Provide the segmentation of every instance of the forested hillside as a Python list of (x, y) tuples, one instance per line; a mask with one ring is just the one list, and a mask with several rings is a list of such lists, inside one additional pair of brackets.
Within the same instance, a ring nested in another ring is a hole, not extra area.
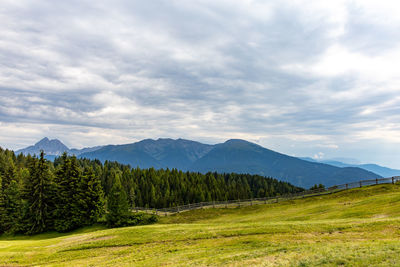
[(236, 174), (229, 174), (184, 172), (173, 169), (161, 170), (132, 168), (128, 165), (107, 161), (103, 164), (99, 160), (79, 159), (65, 155), (55, 159), (54, 163), (47, 161), (42, 152), (39, 158), (20, 154), (16, 156), (12, 151), (0, 149), (0, 232), (20, 232), (30, 234), (37, 233), (49, 230), (68, 231), (86, 225), (90, 225), (96, 222), (108, 211), (108, 215), (113, 213), (114, 209), (128, 209), (128, 207), (142, 206), (159, 208), (204, 201), (238, 199), (269, 196), (297, 192), (304, 189), (277, 180), (256, 175)]

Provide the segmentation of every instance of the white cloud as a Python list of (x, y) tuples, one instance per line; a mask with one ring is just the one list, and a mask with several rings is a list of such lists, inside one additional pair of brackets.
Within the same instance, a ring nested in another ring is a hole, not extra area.
[(322, 160), (324, 158), (325, 154), (323, 152), (319, 152), (316, 154), (314, 154), (313, 159), (318, 160)]

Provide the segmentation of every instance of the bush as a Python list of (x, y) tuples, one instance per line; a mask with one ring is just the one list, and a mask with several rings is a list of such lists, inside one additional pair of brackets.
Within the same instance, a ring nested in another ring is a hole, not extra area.
[(309, 189), (309, 190), (324, 189), (325, 189), (325, 186), (323, 184), (319, 184), (319, 185), (316, 184)]
[(109, 222), (107, 223), (108, 227), (123, 227), (127, 226), (144, 225), (156, 223), (158, 220), (158, 216), (154, 215), (155, 214), (137, 213), (129, 213), (125, 215), (119, 220), (118, 219), (118, 223), (110, 224)]
[(157, 216), (153, 214), (139, 213), (132, 213), (127, 215), (127, 222), (126, 220), (127, 225), (125, 226), (143, 225), (156, 223), (158, 221), (158, 217)]

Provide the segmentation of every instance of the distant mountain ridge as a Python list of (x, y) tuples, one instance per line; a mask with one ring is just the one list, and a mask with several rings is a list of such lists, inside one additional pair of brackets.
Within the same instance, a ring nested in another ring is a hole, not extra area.
[(373, 172), (382, 176), (385, 177), (399, 176), (400, 174), (400, 170), (390, 168), (382, 166), (375, 164), (352, 164), (346, 163), (336, 160), (318, 160), (318, 161), (314, 159), (306, 157), (302, 158), (299, 159), (301, 159), (313, 162), (323, 163), (342, 168), (345, 167), (355, 167), (364, 169)]
[(287, 181), (293, 184), (307, 188), (315, 184), (323, 183), (327, 186), (366, 179), (373, 179), (381, 177), (374, 173), (358, 168), (340, 168), (326, 164), (309, 162), (264, 148), (258, 145), (242, 140), (237, 140), (233, 139), (217, 145), (206, 155), (193, 164), (190, 169), (194, 171), (205, 172), (209, 170), (220, 172), (231, 172), (257, 174), (274, 177), (280, 180)]
[[(319, 183), (329, 186), (366, 179), (380, 178), (381, 176), (370, 171), (355, 167), (339, 167), (317, 162), (312, 162), (276, 152), (250, 142), (238, 139), (232, 139), (220, 144), (210, 145), (190, 140), (162, 138), (156, 140), (146, 139), (135, 143), (120, 145), (113, 145), (77, 150), (69, 149), (59, 141), (45, 138), (33, 146), (17, 151), (23, 153), (30, 151), (37, 151), (40, 147), (49, 155), (56, 156), (62, 154), (63, 150), (83, 158), (115, 161), (135, 167), (146, 168), (175, 168), (185, 171), (194, 171), (203, 173), (211, 171), (213, 172), (228, 173), (234, 172), (239, 173), (257, 174), (271, 177), (291, 183), (306, 188)], [(48, 152), (45, 148), (50, 149)]]
[(182, 170), (187, 170), (190, 165), (210, 151), (215, 146), (188, 140), (180, 139), (175, 140), (166, 138), (161, 138), (157, 140), (147, 139), (135, 143), (122, 145), (112, 145), (106, 146), (93, 152), (83, 153), (79, 156), (93, 159), (96, 158), (103, 161), (106, 160), (112, 160), (120, 162), (120, 163), (129, 164), (134, 167), (138, 166), (142, 168), (148, 168), (152, 167), (157, 168), (176, 168)]
[(60, 141), (58, 139), (54, 139), (50, 140), (49, 138), (45, 137), (44, 138), (32, 146), (31, 146), (15, 151), (16, 155), (21, 153), (25, 155), (31, 154), (32, 155), (39, 155), (41, 150), (43, 150), (48, 158), (53, 158), (61, 155), (65, 152), (78, 156), (83, 153), (88, 152), (92, 152), (96, 150), (101, 148), (103, 146), (98, 146), (94, 147), (79, 149), (70, 149)]

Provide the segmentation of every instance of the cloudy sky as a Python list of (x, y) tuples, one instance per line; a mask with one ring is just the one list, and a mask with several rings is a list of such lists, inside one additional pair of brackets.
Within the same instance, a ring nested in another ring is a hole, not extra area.
[(206, 0), (202, 1), (168, 0), (137, 1), (133, 0), (94, 1), (78, 0), (61, 1), (47, 0), (1, 0), (0, 6), (0, 146), (15, 149), (31, 145), (43, 137), (58, 138), (70, 147), (128, 143), (147, 138), (169, 137), (190, 139), (212, 144), (232, 138), (242, 138), (290, 155), (326, 158), (347, 157), (400, 169), (400, 6), (397, 1), (339, 1), (298, 1)]

